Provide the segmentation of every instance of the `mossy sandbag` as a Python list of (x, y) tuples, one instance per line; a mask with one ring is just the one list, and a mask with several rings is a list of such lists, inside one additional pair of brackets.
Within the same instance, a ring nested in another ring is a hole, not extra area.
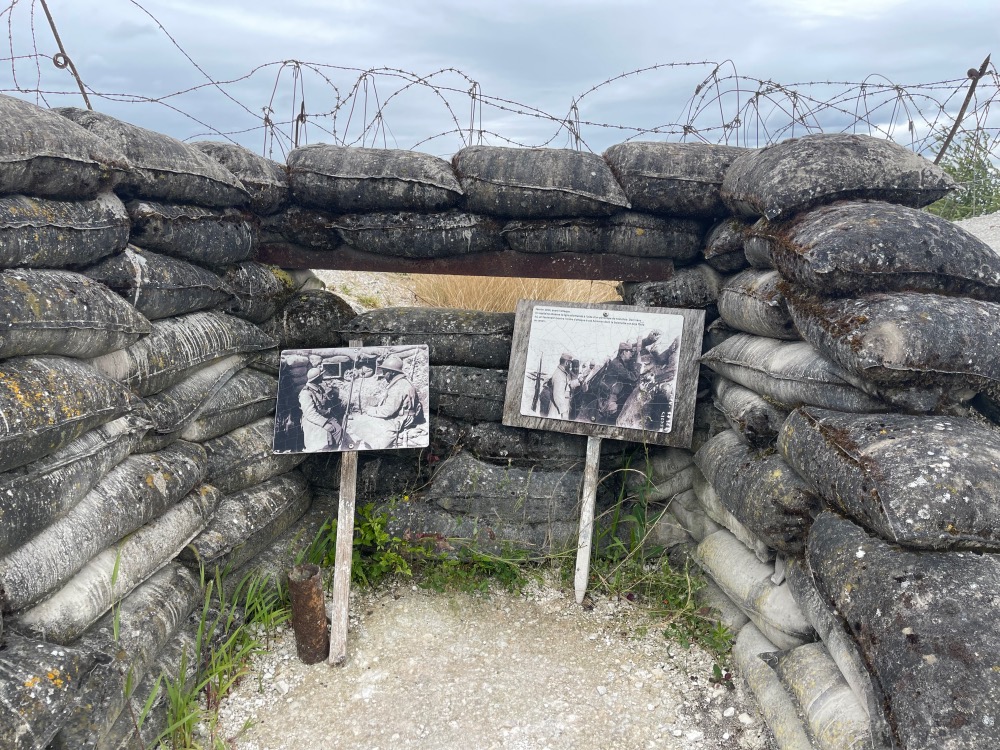
[(923, 549), (965, 549), (1000, 550), (1000, 488), (996, 480), (1000, 467), (1000, 436), (994, 430), (965, 418), (892, 414), (849, 414), (804, 407), (789, 415), (779, 440), (779, 449), (790, 465), (832, 505), (889, 541)]
[(19, 357), (0, 362), (0, 412), (5, 416), (0, 425), (0, 472), (29, 463), (52, 453), (93, 428), (141, 408), (141, 404), (129, 390), (85, 362), (62, 357), (45, 356), (41, 357)]
[(143, 525), (159, 517), (186, 495), (204, 477), (207, 461), (204, 449), (197, 444), (178, 442), (158, 453), (129, 456), (113, 469), (72, 508), (24, 544), (0, 559), (0, 610), (7, 613), (28, 607), (66, 582), (96, 555)]
[(969, 749), (1000, 745), (1000, 723), (995, 720), (1000, 701), (1000, 666), (995, 645), (1000, 641), (1000, 620), (997, 616), (997, 603), (1000, 599), (1000, 561), (997, 556), (971, 553), (909, 550), (874, 537), (850, 521), (832, 513), (823, 513), (814, 521), (807, 547), (807, 561), (823, 597), (832, 603), (848, 625), (884, 701), (885, 714), (894, 742), (908, 750)]
[(0, 197), (0, 268), (9, 267), (60, 268), (85, 265), (122, 250), (128, 242), (130, 223), (124, 204), (112, 193), (106, 192), (88, 200), (54, 200), (22, 195), (9, 195)]

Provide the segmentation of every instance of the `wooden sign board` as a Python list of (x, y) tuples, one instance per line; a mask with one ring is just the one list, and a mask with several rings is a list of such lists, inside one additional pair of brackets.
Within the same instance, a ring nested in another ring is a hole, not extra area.
[(517, 306), (503, 420), (506, 425), (685, 448), (691, 446), (705, 311), (699, 310), (521, 300)]

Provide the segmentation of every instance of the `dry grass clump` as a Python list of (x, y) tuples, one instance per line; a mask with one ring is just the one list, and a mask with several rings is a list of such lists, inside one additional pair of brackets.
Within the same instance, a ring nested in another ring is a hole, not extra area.
[(607, 281), (492, 277), (447, 275), (420, 275), (415, 277), (414, 292), (419, 301), (426, 306), (501, 312), (514, 312), (518, 300), (523, 299), (596, 303), (622, 300), (616, 288), (617, 282)]

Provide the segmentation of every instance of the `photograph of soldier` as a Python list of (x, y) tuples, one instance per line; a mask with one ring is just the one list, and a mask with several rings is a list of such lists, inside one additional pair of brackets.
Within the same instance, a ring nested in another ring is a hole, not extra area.
[(429, 444), (427, 413), (429, 370), (427, 346), (405, 346), (311, 350), (286, 350), (281, 353), (274, 446), (274, 452), (316, 452), (421, 447)]

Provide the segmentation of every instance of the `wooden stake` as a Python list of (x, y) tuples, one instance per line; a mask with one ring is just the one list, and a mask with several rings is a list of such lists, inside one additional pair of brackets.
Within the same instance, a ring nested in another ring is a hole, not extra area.
[(578, 548), (575, 572), (575, 595), (577, 604), (582, 604), (586, 592), (589, 575), (597, 487), (598, 483), (601, 437), (588, 436), (582, 493)]

